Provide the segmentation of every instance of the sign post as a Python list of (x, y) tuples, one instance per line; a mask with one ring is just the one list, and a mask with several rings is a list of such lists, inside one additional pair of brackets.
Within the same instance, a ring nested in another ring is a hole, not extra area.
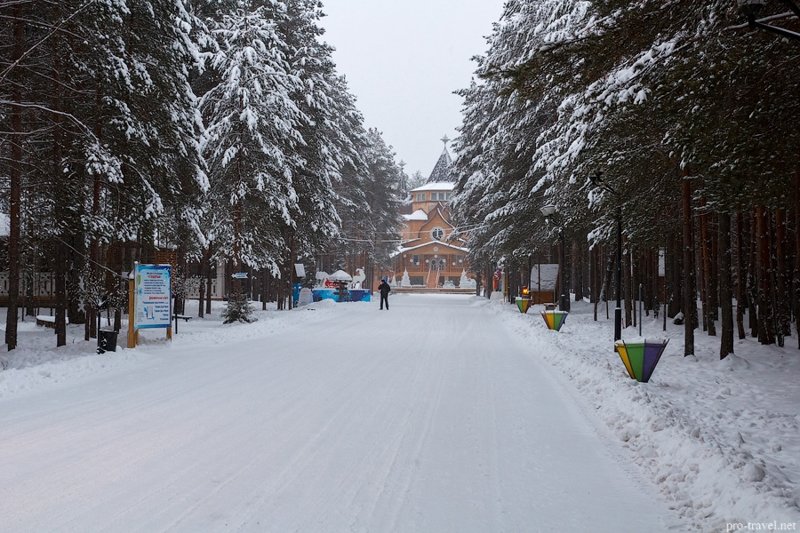
[(172, 340), (172, 296), (171, 277), (172, 267), (168, 265), (142, 265), (136, 262), (132, 274), (134, 278), (129, 280), (130, 289), (128, 347), (133, 349), (138, 343), (138, 330), (143, 329), (158, 329), (165, 328), (167, 339)]
[(138, 262), (134, 262), (134, 268), (130, 273), (128, 277), (128, 282), (129, 288), (128, 293), (129, 297), (128, 308), (128, 324), (127, 347), (130, 348), (135, 348), (138, 342), (138, 332), (135, 327), (135, 300), (136, 296), (135, 273)]

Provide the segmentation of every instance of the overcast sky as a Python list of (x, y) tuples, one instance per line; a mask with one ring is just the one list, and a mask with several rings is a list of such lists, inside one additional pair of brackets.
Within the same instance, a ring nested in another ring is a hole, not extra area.
[(503, 0), (325, 0), (325, 11), (328, 15), (322, 22), (327, 31), (324, 39), (337, 48), (334, 56), (340, 73), (345, 75), (363, 113), (368, 127), (376, 127), (383, 132), (385, 140), (394, 147), (398, 158), (406, 161), (408, 175), (419, 169), (427, 179), (442, 150), (441, 138), (446, 134), (451, 138), (457, 135), (455, 129), (461, 122), (461, 98), (451, 92), (469, 85), (475, 65), (469, 58), (486, 50), (484, 37), (491, 33), (492, 23), (497, 21), (502, 11)]

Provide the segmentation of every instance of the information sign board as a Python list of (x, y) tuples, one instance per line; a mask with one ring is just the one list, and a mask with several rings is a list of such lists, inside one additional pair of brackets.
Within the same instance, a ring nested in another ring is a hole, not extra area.
[(135, 284), (135, 317), (134, 324), (137, 329), (171, 328), (171, 265), (136, 265)]

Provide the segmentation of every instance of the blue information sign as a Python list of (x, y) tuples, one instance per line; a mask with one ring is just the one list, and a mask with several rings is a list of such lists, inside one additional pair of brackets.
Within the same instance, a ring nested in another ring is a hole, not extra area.
[(138, 329), (171, 328), (171, 265), (137, 265), (135, 275), (135, 314), (134, 327)]

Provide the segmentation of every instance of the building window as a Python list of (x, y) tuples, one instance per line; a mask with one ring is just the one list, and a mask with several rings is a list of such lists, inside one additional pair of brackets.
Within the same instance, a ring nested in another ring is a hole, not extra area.
[(425, 193), (417, 193), (416, 196), (416, 201), (419, 202), (423, 202), (426, 200), (426, 196)]
[(419, 255), (413, 255), (412, 258), (412, 263), (417, 266), (419, 266), (420, 262), (420, 260)]
[(429, 270), (446, 270), (447, 262), (444, 258), (434, 257), (427, 260)]
[(436, 227), (431, 231), (431, 235), (433, 239), (437, 241), (441, 241), (444, 237), (444, 232), (443, 228), (439, 227)]

